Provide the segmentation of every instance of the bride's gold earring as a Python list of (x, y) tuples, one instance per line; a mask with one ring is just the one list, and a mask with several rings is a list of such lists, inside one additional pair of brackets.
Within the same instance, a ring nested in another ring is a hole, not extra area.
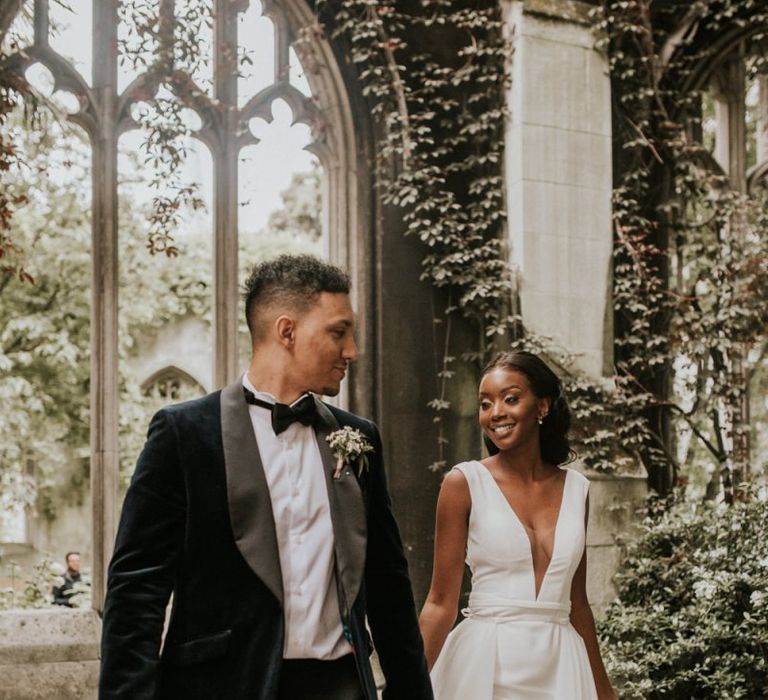
[(538, 424), (541, 425), (543, 424), (543, 421), (545, 416), (539, 416), (538, 419)]

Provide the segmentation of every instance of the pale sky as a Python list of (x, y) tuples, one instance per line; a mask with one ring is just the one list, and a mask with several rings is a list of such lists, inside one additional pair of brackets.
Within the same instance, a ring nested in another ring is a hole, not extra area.
[[(292, 112), (286, 103), (279, 101), (273, 104), (273, 121), (270, 125), (259, 119), (251, 123), (252, 132), (261, 140), (258, 145), (245, 148), (241, 153), (239, 200), (241, 204), (239, 211), (241, 231), (254, 231), (264, 226), (271, 212), (282, 204), (279, 195), (288, 185), (294, 173), (310, 170), (315, 157), (304, 149), (310, 139), (309, 128), (301, 123), (291, 127)], [(239, 44), (252, 55), (253, 66), (244, 66), (243, 71), (248, 73), (238, 84), (238, 98), (241, 105), (261, 88), (271, 84), (273, 73), (273, 33), (271, 20), (261, 16), (261, 4), (255, 0), (246, 12), (240, 15)], [(74, 64), (90, 84), (92, 65), (91, 29), (92, 0), (70, 0), (71, 13), (54, 3), (50, 5), (51, 21), (61, 28), (59, 35), (50, 39), (51, 46)], [(210, 156), (205, 146), (194, 140), (185, 170), (185, 177), (201, 184), (204, 201), (210, 205), (212, 169)], [(309, 89), (295, 54), (291, 50), (291, 83), (309, 96)], [(142, 140), (141, 132), (134, 131), (122, 136), (121, 148), (138, 150)], [(119, 88), (124, 89), (135, 76), (127, 67), (120, 67)], [(151, 193), (147, 187), (131, 187), (134, 197), (147, 200)], [(127, 167), (127, 159), (121, 159), (121, 167)], [(185, 0), (177, 0), (177, 7), (182, 7)]]

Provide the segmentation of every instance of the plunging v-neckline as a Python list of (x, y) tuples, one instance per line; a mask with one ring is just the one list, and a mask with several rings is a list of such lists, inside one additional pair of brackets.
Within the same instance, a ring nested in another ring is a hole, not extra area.
[(530, 555), (531, 573), (533, 580), (534, 602), (538, 601), (540, 594), (550, 570), (552, 562), (555, 558), (555, 554), (558, 538), (558, 532), (561, 516), (565, 502), (569, 471), (566, 467), (565, 475), (558, 513), (555, 523), (552, 544), (552, 554), (542, 577), (537, 591), (536, 582), (536, 573), (534, 559), (534, 542), (531, 538), (525, 525), (506, 496), (491, 472), (482, 462), (477, 461), (492, 482), (496, 490), (501, 497), (528, 542)]

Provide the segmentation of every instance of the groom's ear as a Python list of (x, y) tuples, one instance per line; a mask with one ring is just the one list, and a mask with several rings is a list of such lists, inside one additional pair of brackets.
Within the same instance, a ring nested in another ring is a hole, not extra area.
[(286, 348), (292, 348), (295, 342), (296, 326), (296, 319), (286, 315), (280, 315), (275, 322), (275, 330), (276, 328), (278, 342)]

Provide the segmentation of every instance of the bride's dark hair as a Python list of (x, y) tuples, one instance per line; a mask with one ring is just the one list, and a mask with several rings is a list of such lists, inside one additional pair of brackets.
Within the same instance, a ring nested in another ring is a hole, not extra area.
[[(571, 421), (571, 414), (560, 379), (537, 355), (526, 351), (509, 351), (499, 353), (484, 367), (482, 376), (497, 368), (518, 371), (526, 376), (533, 392), (539, 399), (550, 399), (549, 411), (540, 427), (540, 448), (543, 461), (553, 465), (559, 465), (573, 460), (576, 456), (570, 445), (568, 437)], [(490, 454), (497, 454), (500, 450), (484, 435), (484, 441)]]

